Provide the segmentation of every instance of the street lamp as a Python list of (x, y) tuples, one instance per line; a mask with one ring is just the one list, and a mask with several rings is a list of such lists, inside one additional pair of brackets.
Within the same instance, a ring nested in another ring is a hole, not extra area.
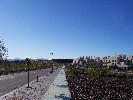
[[(33, 62), (34, 69), (36, 70), (37, 69), (37, 72), (38, 70), (39, 59), (38, 61), (39, 57), (35, 57), (35, 62)], [(39, 82), (38, 79), (38, 71), (37, 73), (37, 77), (36, 75), (37, 81), (38, 82)], [(37, 67), (38, 68), (36, 68), (36, 67)], [(35, 74), (35, 71), (34, 72)]]
[[(39, 65), (39, 58), (38, 56), (37, 63), (37, 68)], [(38, 68), (37, 71), (37, 82), (39, 82), (38, 77)]]
[(51, 60), (53, 59), (53, 53), (49, 53), (52, 55), (52, 59)]
[(30, 59), (28, 58), (25, 59), (26, 63), (25, 61), (27, 67), (29, 68), (27, 68), (28, 74), (28, 87), (26, 88), (32, 88), (30, 87), (29, 86), (29, 71)]

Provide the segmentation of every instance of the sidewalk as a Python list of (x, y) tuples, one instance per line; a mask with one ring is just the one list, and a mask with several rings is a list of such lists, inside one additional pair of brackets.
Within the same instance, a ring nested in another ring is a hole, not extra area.
[(66, 76), (65, 73), (64, 68), (62, 68), (57, 76), (54, 81), (50, 86), (47, 92), (43, 95), (41, 100), (71, 100), (71, 95), (69, 91), (68, 84), (66, 80)]

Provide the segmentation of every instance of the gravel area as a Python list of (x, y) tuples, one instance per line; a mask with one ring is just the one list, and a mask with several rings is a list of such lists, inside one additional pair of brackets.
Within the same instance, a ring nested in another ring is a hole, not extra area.
[(80, 74), (76, 75), (66, 72), (67, 76), (67, 78), (69, 86), (71, 92), (72, 100), (133, 100), (133, 79), (131, 78), (127, 78), (111, 77), (101, 77), (90, 79), (85, 75), (84, 74)]

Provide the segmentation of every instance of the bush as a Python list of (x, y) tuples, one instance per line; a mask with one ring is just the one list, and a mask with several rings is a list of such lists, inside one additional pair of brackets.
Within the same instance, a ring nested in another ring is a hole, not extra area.
[(73, 67), (72, 66), (71, 71), (73, 74), (78, 74), (79, 73), (79, 69), (75, 67)]
[(95, 68), (90, 68), (92, 69), (88, 69), (87, 74), (88, 78), (90, 79), (94, 78), (98, 78), (100, 74), (100, 73), (99, 69)]

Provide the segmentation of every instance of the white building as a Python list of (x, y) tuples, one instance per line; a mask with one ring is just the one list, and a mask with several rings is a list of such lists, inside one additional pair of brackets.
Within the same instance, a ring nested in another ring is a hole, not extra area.
[(133, 67), (133, 55), (129, 55), (127, 58), (126, 55), (121, 55), (123, 54), (119, 55), (114, 54), (116, 55), (112, 57), (111, 56), (105, 57), (102, 59), (104, 67), (106, 64), (108, 67), (112, 66), (125, 67)]
[(116, 53), (113, 57), (109, 56), (103, 57), (101, 60), (100, 57), (95, 57), (95, 55), (92, 59), (92, 56), (86, 57), (88, 56), (84, 57), (85, 56), (77, 58), (73, 60), (73, 64), (75, 64), (75, 63), (79, 65), (84, 66), (84, 64), (88, 64), (86, 65), (90, 66), (94, 65), (99, 66), (103, 66), (101, 65), (111, 67), (111, 66), (126, 67), (133, 67), (133, 55), (129, 55), (127, 58), (126, 55), (121, 55), (123, 54), (119, 55), (116, 55)]
[(80, 57), (73, 60), (73, 64), (77, 64), (81, 66), (83, 66), (85, 64), (89, 66), (96, 65), (97, 66), (101, 66), (102, 64), (100, 57), (95, 57), (94, 55), (94, 59), (92, 56), (86, 57), (88, 56), (84, 57), (85, 56), (81, 57)]

